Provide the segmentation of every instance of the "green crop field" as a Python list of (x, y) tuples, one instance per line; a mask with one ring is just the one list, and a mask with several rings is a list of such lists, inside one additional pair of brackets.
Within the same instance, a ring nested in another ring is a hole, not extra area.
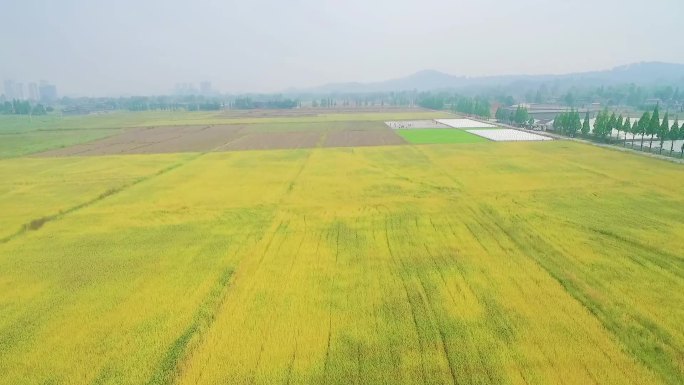
[[(678, 164), (567, 141), (516, 143), (494, 143), (475, 136), (472, 143), (362, 147), (50, 158), (13, 157), (0, 162), (0, 384), (578, 384), (684, 384), (684, 216), (684, 167)], [(330, 122), (385, 121), (388, 114), (362, 116), (269, 118), (262, 122), (266, 131), (317, 129)], [(105, 130), (113, 121), (96, 126), (83, 123), (81, 129)], [(126, 116), (132, 126), (152, 116)]]
[(464, 130), (458, 129), (399, 129), (395, 131), (407, 141), (407, 142), (415, 144), (439, 144), (462, 143), (471, 143), (486, 142), (487, 139), (470, 133)]

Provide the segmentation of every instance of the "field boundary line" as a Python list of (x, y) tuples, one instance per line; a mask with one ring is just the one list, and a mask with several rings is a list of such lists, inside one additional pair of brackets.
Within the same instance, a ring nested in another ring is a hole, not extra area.
[[(79, 143), (75, 143), (70, 145), (61, 147), (55, 146), (40, 150), (36, 151), (31, 151), (21, 154), (13, 156), (9, 156), (5, 157), (0, 156), (0, 161), (9, 159), (28, 158), (37, 158), (36, 154), (37, 155), (46, 152), (68, 147), (70, 147), (92, 143), (97, 141), (114, 137), (120, 134), (126, 128), (94, 128), (90, 129), (74, 129), (56, 130), (58, 129), (50, 130), (35, 130), (35, 132), (60, 132), (64, 131), (68, 132), (77, 130), (86, 131), (115, 130), (118, 131), (109, 135)], [(11, 135), (24, 134), (27, 132), (19, 132), (17, 133), (10, 133)], [(0, 135), (4, 135), (7, 133), (0, 133)], [(0, 243), (2, 243), (1, 239)]]
[[(661, 350), (656, 359), (639, 354), (639, 349), (635, 348), (635, 342), (631, 341), (634, 331), (627, 330), (609, 317), (610, 313), (616, 311), (608, 306), (598, 301), (592, 299), (582, 287), (582, 281), (574, 279), (561, 269), (554, 257), (564, 258), (563, 252), (535, 233), (530, 231), (527, 223), (520, 224), (514, 227), (504, 221), (499, 222), (500, 217), (497, 212), (486, 213), (492, 219), (492, 223), (513, 243), (515, 247), (546, 273), (561, 286), (563, 290), (590, 314), (604, 329), (609, 334), (611, 339), (631, 358), (638, 362), (649, 372), (669, 385), (677, 375), (676, 365), (657, 366), (657, 362), (667, 362), (667, 354)], [(655, 338), (671, 349), (674, 343), (667, 330), (663, 330), (637, 313), (626, 314), (642, 329), (648, 330), (651, 338)], [(521, 237), (527, 237), (535, 240), (528, 249), (521, 242)], [(549, 255), (555, 256), (549, 259)]]
[(384, 229), (386, 246), (390, 257), (391, 267), (401, 283), (406, 301), (410, 310), (417, 343), (420, 351), (419, 355), (420, 357), (421, 378), (423, 383), (427, 383), (427, 370), (425, 366), (425, 336), (421, 332), (421, 328), (417, 320), (415, 298), (411, 296), (407, 281), (409, 277), (401, 257), (397, 256), (392, 249), (390, 238), (390, 228), (391, 222), (389, 211), (384, 213), (384, 220), (385, 224)]
[(120, 193), (139, 184), (165, 174), (183, 166), (193, 161), (207, 153), (201, 153), (183, 161), (175, 163), (152, 174), (138, 178), (129, 183), (107, 190), (96, 197), (76, 205), (54, 214), (50, 214), (30, 221), (22, 225), (20, 229), (15, 232), (0, 239), (0, 245), (5, 244), (24, 234), (41, 229), (46, 223), (55, 221), (75, 212), (88, 207), (109, 197)]
[(194, 316), (189, 326), (177, 337), (167, 350), (160, 364), (156, 369), (154, 373), (146, 383), (148, 385), (169, 385), (175, 383), (178, 376), (181, 371), (181, 366), (188, 353), (189, 348), (193, 346), (201, 343), (201, 338), (202, 333), (209, 329), (216, 317), (216, 313), (225, 300), (229, 288), (231, 283), (234, 270), (226, 267), (220, 275), (218, 281), (214, 286), (207, 297), (202, 302)]

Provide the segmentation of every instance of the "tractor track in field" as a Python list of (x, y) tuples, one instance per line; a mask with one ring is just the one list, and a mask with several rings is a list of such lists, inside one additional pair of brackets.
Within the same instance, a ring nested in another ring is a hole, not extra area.
[[(182, 371), (182, 364), (188, 360), (196, 346), (200, 345), (202, 336), (207, 330), (211, 329), (214, 319), (226, 302), (227, 295), (213, 308), (211, 319), (203, 328), (193, 327), (194, 323), (187, 329), (195, 331), (192, 338), (198, 341), (191, 346), (189, 337), (184, 338), (185, 333), (180, 336), (179, 340), (189, 342), (184, 344), (185, 348), (180, 354), (175, 355), (174, 365), (162, 363), (158, 371), (149, 381), (147, 385), (169, 385), (174, 384)], [(261, 269), (268, 253), (276, 254), (288, 237), (281, 237), (282, 239), (276, 240), (277, 236), (288, 229), (290, 223), (282, 218), (278, 221), (278, 215), (274, 213), (271, 219), (269, 228), (263, 232), (258, 243), (262, 242), (262, 252), (255, 256), (254, 264), (250, 269), (253, 273)], [(290, 194), (294, 185), (310, 160), (312, 150), (309, 152), (293, 177), (282, 192), (278, 205)], [(257, 359), (250, 376), (252, 382), (256, 382), (259, 369), (268, 337), (264, 334)], [(226, 285), (226, 294), (228, 286), (244, 283), (241, 263), (234, 267), (230, 285)], [(300, 249), (306, 236), (306, 218), (305, 223), (305, 230), (299, 245)], [(266, 324), (272, 323), (277, 314), (271, 314)], [(249, 291), (254, 287), (255, 282), (247, 283)], [(290, 276), (294, 269), (295, 260), (290, 266)], [(296, 351), (294, 351), (291, 366), (296, 358)], [(291, 280), (286, 280), (287, 289)], [(175, 351), (173, 344), (169, 351)]]
[(386, 246), (394, 266), (399, 276), (405, 296), (410, 308), (413, 325), (416, 333), (416, 338), (420, 349), (421, 371), (422, 382), (427, 384), (427, 370), (425, 366), (425, 360), (424, 356), (425, 352), (425, 348), (423, 338), (420, 331), (420, 326), (417, 319), (415, 305), (411, 295), (410, 295), (406, 280), (406, 276), (403, 265), (399, 260), (399, 259), (392, 250), (389, 231), (390, 225), (388, 214), (386, 212), (385, 217), (385, 234)]
[(202, 302), (191, 323), (175, 340), (166, 351), (164, 357), (152, 376), (146, 383), (148, 385), (169, 385), (175, 383), (177, 377), (180, 370), (180, 365), (186, 358), (192, 346), (200, 343), (202, 333), (210, 327), (215, 319), (217, 311), (225, 300), (233, 273), (232, 269), (226, 269), (220, 276), (218, 281), (205, 300)]
[(116, 195), (142, 183), (149, 181), (157, 177), (161, 176), (186, 165), (206, 154), (202, 153), (171, 165), (152, 174), (141, 177), (121, 186), (107, 190), (96, 197), (66, 209), (57, 213), (51, 214), (32, 220), (24, 225), (14, 233), (0, 239), (0, 244), (5, 244), (27, 233), (40, 230), (46, 224), (63, 218), (68, 215), (91, 206), (112, 196)]
[[(330, 361), (330, 355), (332, 343), (333, 323), (333, 304), (332, 299), (329, 300), (328, 317), (328, 326), (327, 335), (326, 350), (324, 362), (323, 383), (325, 384), (329, 383), (328, 381), (328, 377)], [(332, 273), (331, 282), (334, 289), (336, 281), (336, 274), (335, 274), (338, 262), (339, 254), (339, 222), (336, 228), (335, 241), (335, 257), (334, 261), (335, 265), (335, 269)]]
[[(526, 230), (530, 226), (504, 227), (506, 222), (499, 223), (501, 218), (496, 217), (490, 212), (483, 212), (491, 221), (515, 246), (518, 250), (529, 258), (561, 286), (566, 293), (576, 301), (609, 332), (614, 340), (623, 346), (631, 357), (638, 361), (668, 384), (678, 375), (675, 367), (657, 368), (653, 366), (658, 362), (667, 362), (667, 356), (662, 356), (654, 362), (639, 354), (639, 349), (633, 346), (630, 333), (634, 333), (637, 331), (622, 330), (620, 326), (611, 320), (610, 316), (611, 308), (593, 299), (583, 289), (580, 283), (565, 274), (553, 257), (549, 258), (549, 254), (564, 257), (561, 251), (542, 238)], [(647, 332), (670, 349), (676, 352), (677, 348), (668, 332), (660, 328), (649, 320), (645, 319), (638, 314), (629, 313), (625, 314), (641, 328), (641, 333)], [(536, 242), (524, 242), (520, 236), (526, 236)], [(664, 355), (663, 350), (659, 346), (658, 355)]]
[[(24, 224), (15, 232), (0, 239), (0, 245), (7, 243), (18, 237), (30, 232), (39, 230), (47, 223), (61, 219), (66, 216), (104, 200), (109, 197), (116, 195), (142, 183), (146, 182), (168, 173), (184, 166), (208, 154), (212, 153), (215, 149), (210, 150), (212, 151), (202, 152), (182, 160), (151, 174), (141, 177), (123, 185), (110, 189), (91, 199), (68, 208), (57, 213), (49, 214), (32, 220)], [(233, 138), (227, 143), (222, 144), (216, 148), (224, 146), (237, 138)]]
[[(183, 364), (189, 360), (198, 346), (202, 344), (204, 335), (210, 330), (220, 310), (226, 303), (230, 287), (234, 284), (236, 267), (225, 268), (223, 272), (208, 295), (203, 301), (190, 324), (174, 341), (168, 348), (164, 357), (157, 367), (153, 374), (146, 383), (146, 385), (171, 385), (177, 382), (183, 371)], [(232, 253), (234, 257), (242, 252), (245, 246), (241, 245)], [(248, 237), (258, 235), (258, 231), (251, 231)]]
[[(268, 326), (274, 323), (282, 315), (279, 311), (272, 311), (266, 321), (266, 326), (262, 335), (261, 349), (256, 363), (253, 370), (251, 378), (253, 383), (257, 383), (257, 376), (261, 367), (262, 357), (266, 346), (271, 339), (271, 334)], [(292, 256), (292, 261), (289, 267), (286, 280), (285, 278), (283, 283), (279, 283), (281, 293), (289, 293), (292, 288), (292, 284), (295, 280), (293, 278), (295, 270), (294, 269), (297, 259), (308, 233), (307, 230), (306, 217), (304, 217), (304, 227), (296, 250)], [(293, 350), (291, 360), (288, 365), (287, 383), (289, 383), (296, 357), (298, 329), (295, 336), (295, 347)], [(274, 254), (279, 255), (283, 244), (287, 241), (288, 237), (283, 236), (277, 250)], [(282, 228), (284, 232), (289, 227), (289, 223), (284, 226), (279, 226), (276, 232)], [(260, 260), (259, 266), (262, 265)], [(273, 241), (271, 240), (269, 244)]]
[[(500, 250), (510, 253), (511, 249), (501, 243), (501, 241), (497, 235), (503, 235), (505, 239), (509, 239), (522, 254), (526, 255), (523, 249), (520, 248), (520, 245), (511, 239), (509, 233), (502, 228), (498, 223), (495, 223), (496, 228), (492, 228), (492, 226), (478, 219), (482, 216), (481, 214), (487, 215), (490, 213), (479, 213), (472, 208), (469, 208), (471, 215), (475, 222), (475, 225), (483, 231), (485, 236), (494, 240)], [(553, 368), (558, 373), (558, 369), (555, 363), (550, 359), (556, 354), (550, 354), (539, 345), (537, 341), (532, 342), (541, 353), (547, 365)], [(467, 225), (466, 226), (472, 235), (473, 235), (483, 249), (490, 253), (490, 250), (484, 245), (489, 242), (483, 241), (482, 236), (478, 236), (471, 226)], [(561, 385), (565, 383), (564, 379), (558, 376), (558, 380)], [(478, 296), (478, 302), (483, 299)]]

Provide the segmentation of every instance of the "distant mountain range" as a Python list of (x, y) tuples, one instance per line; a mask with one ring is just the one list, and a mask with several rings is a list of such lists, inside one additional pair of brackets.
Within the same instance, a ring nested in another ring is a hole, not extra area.
[(490, 87), (508, 87), (512, 86), (527, 87), (553, 83), (559, 83), (563, 86), (594, 86), (631, 83), (642, 85), (670, 85), (675, 86), (684, 85), (684, 64), (678, 64), (658, 62), (643, 62), (616, 67), (610, 70), (556, 75), (513, 75), (478, 77), (468, 77), (452, 75), (433, 70), (424, 70), (402, 78), (370, 83), (334, 83), (306, 89), (292, 89), (286, 92), (291, 93), (366, 93), (416, 90), (420, 91), (439, 90), (455, 90), (467, 88)]

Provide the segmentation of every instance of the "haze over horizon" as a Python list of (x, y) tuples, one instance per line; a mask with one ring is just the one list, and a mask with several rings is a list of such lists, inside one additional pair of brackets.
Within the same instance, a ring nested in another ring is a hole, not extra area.
[(637, 62), (650, 61), (684, 63), (684, 43), (681, 39), (684, 4), (681, 0), (655, 0), (646, 5), (635, 0), (575, 1), (570, 4), (564, 1), (521, 0), (514, 3), (499, 0), (469, 1), (376, 1), (371, 4), (358, 0), (348, 1), (341, 5), (328, 1), (299, 0), (286, 3), (263, 0), (247, 2), (200, 0), (191, 4), (177, 0), (138, 2), (127, 0), (105, 3), (97, 2), (29, 0), (5, 5), (0, 32), (3, 59), (0, 63), (0, 78), (26, 82), (46, 79), (58, 85), (61, 94), (85, 96), (170, 93), (176, 83), (211, 81), (214, 88), (222, 92), (278, 92), (291, 87), (302, 88), (340, 82), (371, 82), (395, 78), (428, 69), (469, 77), (514, 74), (555, 74), (600, 70)]

